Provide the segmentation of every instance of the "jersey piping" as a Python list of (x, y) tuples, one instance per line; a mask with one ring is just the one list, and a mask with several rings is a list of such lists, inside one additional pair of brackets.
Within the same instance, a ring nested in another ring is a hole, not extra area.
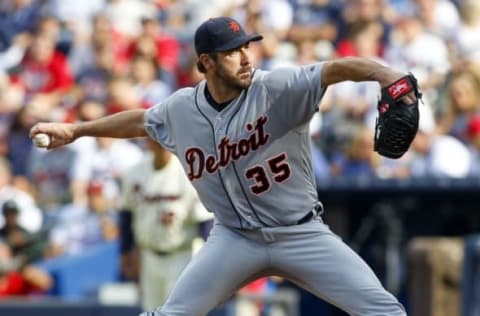
[[(242, 192), (246, 200), (257, 220), (263, 225), (268, 227), (269, 225), (264, 222), (259, 216), (250, 200), (249, 199), (244, 187), (243, 186), (236, 167), (235, 161), (232, 161), (231, 163), (237, 180), (241, 189)], [(236, 112), (232, 114), (226, 128), (226, 134), (228, 134), (229, 128), (233, 119), (238, 113), (241, 107), (241, 105), (240, 104), (237, 108)], [(245, 92), (244, 97), (245, 99), (248, 92), (248, 87)]]
[[(213, 136), (214, 148), (214, 152), (217, 159), (218, 159), (218, 153), (216, 149), (216, 139), (214, 126), (207, 116), (207, 115), (202, 112), (198, 103), (198, 93), (199, 87), (198, 84), (195, 90), (195, 105), (200, 114), (203, 116), (210, 126), (212, 130)], [(221, 174), (220, 170), (218, 170), (218, 174), (220, 182), (226, 195), (229, 202), (237, 217), (240, 224), (241, 229), (243, 229), (243, 224), (242, 219), (239, 212), (234, 205), (229, 193), (226, 188)]]

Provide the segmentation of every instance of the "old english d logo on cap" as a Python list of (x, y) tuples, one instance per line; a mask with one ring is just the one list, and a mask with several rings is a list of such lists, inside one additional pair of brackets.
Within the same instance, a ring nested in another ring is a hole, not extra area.
[(235, 21), (231, 21), (229, 24), (230, 29), (234, 32), (237, 32), (241, 29), (240, 28), (239, 24)]
[(201, 24), (197, 29), (195, 33), (194, 40), (195, 48), (197, 55), (216, 52), (226, 51), (238, 48), (252, 41), (258, 41), (264, 38), (262, 35), (256, 34), (247, 34), (238, 22), (229, 17), (216, 17), (208, 20)]

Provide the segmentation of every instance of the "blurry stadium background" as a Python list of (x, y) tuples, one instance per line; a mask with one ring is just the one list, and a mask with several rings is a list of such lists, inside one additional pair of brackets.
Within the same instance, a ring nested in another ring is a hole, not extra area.
[[(136, 282), (127, 281), (120, 269), (118, 207), (121, 174), (142, 156), (146, 148), (142, 140), (82, 139), (64, 148), (50, 152), (33, 148), (28, 136), (29, 128), (38, 121), (85, 121), (128, 109), (152, 107), (178, 88), (195, 85), (202, 78), (195, 68), (195, 56), (191, 45), (194, 30), (205, 18), (227, 14), (240, 21), (248, 31), (264, 34), (264, 41), (251, 46), (255, 67), (265, 69), (316, 62), (345, 56), (364, 56), (417, 75), (424, 93), (419, 132), (409, 152), (399, 160), (383, 159), (372, 151), (373, 131), (379, 89), (376, 83), (343, 83), (330, 87), (311, 126), (314, 164), (320, 198), (326, 206), (326, 222), (371, 265), (387, 289), (397, 296), (412, 316), (480, 316), (480, 0), (207, 0), (0, 0), (0, 201), (2, 208), (0, 227), (17, 224), (23, 229), (13, 235), (5, 227), (0, 230), (0, 315), (70, 316), (135, 315), (140, 311)], [(242, 292), (210, 315), (240, 315), (337, 316), (345, 314), (283, 280), (271, 279), (267, 285)], [(242, 302), (250, 302), (257, 307), (255, 312), (243, 307)]]

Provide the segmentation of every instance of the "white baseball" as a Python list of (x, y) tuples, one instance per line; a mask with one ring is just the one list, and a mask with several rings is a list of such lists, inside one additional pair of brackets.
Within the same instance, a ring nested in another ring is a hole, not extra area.
[(44, 148), (49, 146), (50, 142), (50, 138), (48, 134), (43, 133), (39, 133), (34, 136), (32, 140), (35, 146)]

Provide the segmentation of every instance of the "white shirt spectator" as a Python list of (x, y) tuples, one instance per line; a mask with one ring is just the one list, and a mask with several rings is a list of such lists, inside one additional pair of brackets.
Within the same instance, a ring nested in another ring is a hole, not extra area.
[(102, 220), (101, 216), (105, 215), (108, 216), (111, 214), (100, 214), (81, 206), (71, 204), (67, 204), (58, 210), (58, 214), (55, 225), (51, 231), (49, 236), (49, 240), (52, 246), (61, 250), (59, 254), (68, 255), (77, 255), (105, 240), (102, 229)]
[(464, 0), (460, 5), (461, 15), (462, 19), (451, 39), (455, 46), (457, 57), (457, 59), (474, 61), (476, 63), (480, 63), (480, 2), (477, 0)]
[(134, 87), (135, 92), (145, 105), (149, 107), (154, 105), (162, 101), (166, 98), (172, 93), (172, 89), (168, 84), (164, 82), (159, 80), (155, 80), (149, 84), (145, 86), (145, 85), (136, 84)]
[(265, 25), (268, 29), (281, 32), (283, 31), (287, 32), (292, 25), (293, 21), (293, 9), (291, 5), (288, 1), (284, 0), (271, 0), (267, 1), (263, 1), (262, 14)]
[(433, 14), (433, 24), (427, 27), (428, 30), (444, 38), (448, 38), (452, 36), (457, 28), (460, 22), (459, 12), (453, 2), (449, 0), (435, 0), (432, 2), (435, 2), (432, 14)]
[(471, 166), (472, 157), (467, 147), (457, 139), (448, 135), (435, 135), (430, 141), (430, 151), (424, 156), (419, 156), (413, 159), (411, 167), (412, 176), (417, 177), (429, 176), (438, 177), (463, 178), (469, 174)]
[(416, 76), (420, 83), (426, 80), (431, 73), (446, 74), (450, 68), (450, 63), (448, 57), (448, 50), (446, 45), (441, 38), (435, 35), (423, 32), (410, 42), (393, 42), (391, 46), (387, 47), (385, 58), (389, 64), (394, 65), (400, 69), (407, 71), (410, 71)]
[[(42, 212), (38, 207), (35, 202), (33, 198), (28, 194), (15, 188), (7, 186), (0, 189), (0, 205), (3, 205), (7, 200), (11, 200), (15, 201), (18, 207), (19, 211), (19, 215), (18, 219), (19, 225), (28, 231), (32, 233), (38, 232), (41, 228), (43, 223), (43, 216)], [(0, 228), (5, 224), (5, 220), (3, 214), (0, 213)]]
[(92, 174), (91, 181), (101, 182), (105, 196), (112, 202), (117, 201), (120, 191), (119, 183), (121, 178), (125, 172), (140, 161), (143, 156), (143, 152), (139, 146), (127, 140), (117, 139), (100, 139), (96, 142), (103, 142), (103, 145), (97, 146), (97, 151), (93, 154), (92, 161)]
[(64, 204), (75, 201), (80, 203), (84, 202), (84, 196), (75, 196), (73, 188), (76, 184), (85, 183), (85, 188), (91, 176), (92, 170), (92, 164), (91, 159), (93, 155), (92, 146), (94, 139), (86, 137), (78, 140), (78, 141), (58, 149), (52, 150), (33, 148), (31, 154), (28, 175), (39, 190), (40, 206), (46, 210), (53, 210)]
[(146, 1), (130, 0), (114, 0), (109, 2), (106, 8), (106, 13), (112, 23), (113, 29), (132, 38), (133, 38), (139, 35), (141, 31), (141, 19), (144, 17), (156, 17), (156, 7), (151, 3)]
[(454, 42), (457, 49), (457, 53), (459, 58), (472, 61), (476, 63), (480, 63), (480, 24), (476, 26), (471, 26), (463, 25), (459, 27), (454, 38)]
[(7, 50), (0, 52), (0, 72), (2, 72), (6, 71), (13, 67), (18, 65), (22, 59), (25, 53), (25, 49), (21, 47), (16, 45), (11, 45)]
[(141, 148), (137, 145), (130, 141), (121, 139), (108, 139), (104, 140), (109, 144), (105, 146), (98, 146), (96, 151), (93, 156), (92, 160), (93, 172), (93, 178), (95, 174), (107, 172), (117, 177), (122, 175), (129, 168), (138, 163), (143, 155)]
[(106, 4), (106, 0), (87, 0), (75, 1), (53, 0), (47, 0), (45, 6), (45, 12), (50, 15), (63, 22), (72, 23), (74, 24), (76, 29), (83, 32), (90, 33), (91, 29), (91, 19), (97, 14), (104, 10)]

